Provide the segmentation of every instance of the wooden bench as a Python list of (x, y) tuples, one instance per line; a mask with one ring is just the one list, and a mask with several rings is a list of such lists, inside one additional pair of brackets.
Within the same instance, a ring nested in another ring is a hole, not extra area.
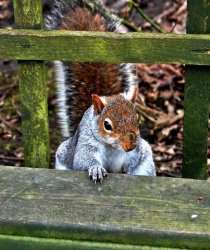
[(152, 247), (191, 249), (209, 249), (210, 245), (210, 183), (197, 180), (166, 178), (155, 178), (110, 174), (108, 179), (101, 185), (96, 185), (89, 180), (86, 172), (47, 170), (41, 169), (0, 167), (0, 243), (1, 249), (100, 249), (153, 249)]
[(14, 0), (15, 18), (18, 30), (0, 30), (0, 58), (15, 59), (19, 60), (20, 91), (22, 107), (22, 116), (25, 158), (25, 165), (33, 168), (20, 168), (0, 166), (0, 249), (125, 249), (210, 249), (210, 184), (206, 181), (186, 179), (160, 178), (155, 178), (110, 174), (108, 179), (101, 185), (94, 185), (87, 177), (87, 173), (82, 172), (62, 171), (34, 168), (49, 168), (49, 140), (44, 60), (96, 61), (146, 63), (181, 63), (186, 64), (185, 115), (184, 126), (184, 145), (183, 176), (196, 179), (205, 179), (207, 170), (207, 147), (208, 127), (210, 66), (210, 17), (210, 0), (188, 0), (188, 35), (130, 33), (123, 35), (102, 33), (51, 31), (42, 31), (41, 0)]

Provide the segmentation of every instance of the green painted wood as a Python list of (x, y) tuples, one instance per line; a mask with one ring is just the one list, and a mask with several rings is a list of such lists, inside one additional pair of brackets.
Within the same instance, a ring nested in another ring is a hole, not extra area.
[[(210, 67), (194, 66), (187, 66), (185, 76), (186, 80), (185, 91), (185, 106), (184, 129), (184, 139), (183, 146), (184, 144), (183, 171), (183, 177), (198, 179), (205, 179), (207, 175), (207, 161), (208, 129), (209, 98), (210, 74)], [(198, 5), (198, 0), (188, 1), (188, 16), (187, 33), (197, 33), (206, 34), (210, 32), (210, 0), (200, 0)]]
[(210, 184), (206, 181), (166, 178), (157, 178), (110, 174), (108, 179), (102, 184), (95, 185), (88, 177), (87, 172), (71, 171), (61, 171), (41, 169), (0, 167), (0, 234), (4, 235), (47, 238), (80, 241), (89, 241), (120, 244), (143, 245), (157, 247), (165, 247), (195, 249), (209, 249), (210, 243)]
[[(43, 61), (19, 61), (19, 78), (21, 102), (22, 125), (24, 144), (24, 153), (25, 165), (29, 165), (32, 167), (43, 167), (47, 168), (49, 165), (49, 142), (48, 119), (47, 96), (47, 91), (45, 81), (45, 69)], [(14, 0), (15, 23), (18, 28), (33, 29), (38, 29), (42, 28), (42, 9), (41, 0), (33, 1), (35, 0)]]
[(107, 243), (76, 241), (66, 240), (52, 239), (48, 239), (28, 237), (6, 236), (4, 236), (0, 235), (0, 238), (1, 250), (38, 250), (36, 249), (43, 250), (70, 250), (68, 249), (77, 250), (83, 249), (88, 250), (123, 250), (179, 250), (176, 248), (167, 248), (143, 246), (128, 245), (116, 244)]
[(210, 65), (210, 35), (198, 35), (182, 34), (184, 35), (168, 34), (134, 33), (123, 34), (92, 32), (81, 32), (59, 31), (48, 31), (16, 30), (0, 30), (0, 58), (16, 59), (23, 60), (58, 60), (83, 61), (97, 61), (147, 63), (179, 63), (199, 65)]

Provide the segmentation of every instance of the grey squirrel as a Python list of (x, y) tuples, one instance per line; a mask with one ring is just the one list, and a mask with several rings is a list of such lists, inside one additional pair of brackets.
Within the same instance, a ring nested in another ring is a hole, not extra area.
[[(119, 64), (99, 63), (94, 63), (86, 62), (82, 63), (72, 62), (62, 62), (55, 61), (58, 98), (58, 108), (62, 131), (63, 136), (67, 138), (58, 148), (56, 154), (56, 160), (55, 169), (62, 169), (86, 170), (94, 182), (101, 181), (107, 176), (107, 172), (122, 173), (133, 175), (155, 176), (156, 174), (151, 149), (149, 145), (145, 140), (141, 138), (138, 126), (138, 120), (134, 104), (137, 93), (137, 86), (134, 73), (133, 74), (132, 65), (123, 63)], [(111, 31), (120, 33), (124, 32), (123, 28), (117, 21), (113, 21), (110, 16), (106, 16), (100, 8), (94, 6), (90, 0), (60, 0), (48, 1), (44, 0), (44, 7), (45, 14), (44, 18), (45, 28), (49, 30), (54, 29), (61, 29), (75, 31)]]

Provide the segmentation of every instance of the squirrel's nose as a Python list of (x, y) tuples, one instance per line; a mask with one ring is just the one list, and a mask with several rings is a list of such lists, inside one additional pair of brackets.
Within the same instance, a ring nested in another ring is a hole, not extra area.
[(121, 145), (123, 149), (127, 152), (128, 152), (132, 150), (136, 147), (136, 137), (134, 133), (130, 132), (131, 133), (128, 133), (122, 137), (121, 138), (122, 142), (121, 140)]
[(136, 144), (135, 143), (131, 143), (127, 142), (128, 143), (124, 143), (123, 142), (122, 147), (126, 152), (132, 151), (136, 146)]

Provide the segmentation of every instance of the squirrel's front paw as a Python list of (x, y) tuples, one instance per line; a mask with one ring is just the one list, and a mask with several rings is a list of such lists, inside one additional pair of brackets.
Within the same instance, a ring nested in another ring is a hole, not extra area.
[(102, 183), (104, 177), (107, 177), (107, 172), (105, 168), (101, 167), (91, 167), (88, 169), (89, 177), (92, 178), (93, 181), (96, 185), (97, 180), (98, 180)]

